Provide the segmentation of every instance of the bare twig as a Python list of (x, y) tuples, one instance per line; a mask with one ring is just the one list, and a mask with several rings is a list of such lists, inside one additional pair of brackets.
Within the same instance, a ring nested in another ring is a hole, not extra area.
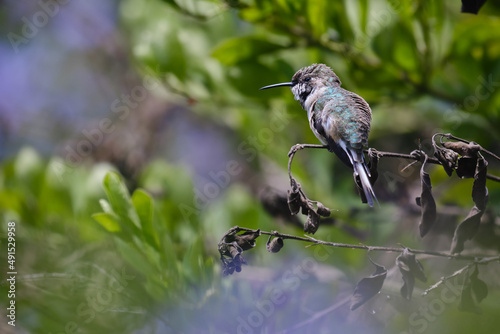
[[(269, 232), (260, 230), (261, 235), (270, 235), (284, 239), (288, 239), (307, 242), (313, 245), (321, 245), (342, 248), (359, 249), (369, 251), (380, 251), (401, 253), (406, 249), (410, 252), (416, 254), (422, 254), (439, 257), (444, 257), (459, 260), (472, 260), (482, 264), (480, 261), (487, 260), (490, 262), (495, 261), (493, 259), (499, 259), (499, 257), (493, 257), (495, 258), (475, 255), (467, 255), (453, 254), (446, 252), (431, 251), (407, 248), (403, 246), (397, 247), (371, 246), (360, 244), (350, 244), (331, 242), (320, 240), (310, 236), (303, 237), (280, 233), (277, 231), (273, 231)], [(237, 233), (241, 231), (255, 232), (257, 230), (236, 226), (230, 229), (233, 233)]]
[(463, 273), (473, 266), (479, 264), (486, 264), (497, 261), (500, 261), (500, 254), (499, 256), (480, 258), (482, 259), (476, 259), (472, 262), (460, 269), (454, 272), (453, 274), (443, 277), (438, 281), (423, 292), (422, 295), (426, 295), (431, 291), (435, 289), (448, 280), (459, 275)]
[[(399, 153), (389, 152), (384, 152), (373, 149), (372, 149), (379, 157), (398, 158), (408, 159), (413, 160), (419, 161), (420, 157), (416, 155)], [(490, 174), (486, 174), (486, 178), (496, 182), (500, 182), (500, 177), (495, 175)], [(440, 165), (442, 164), (436, 158), (428, 157), (427, 162), (428, 163)], [(488, 151), (481, 148), (481, 152), (482, 151), (500, 160), (500, 157), (498, 157), (492, 153)], [(368, 153), (368, 149), (363, 152)]]
[(305, 144), (304, 144), (295, 144), (290, 150), (288, 154), (289, 159), (288, 166), (288, 171), (290, 180), (294, 179), (291, 174), (291, 166), (295, 153), (300, 150), (307, 148), (309, 148), (328, 149), (328, 146), (326, 145)]
[(349, 244), (323, 241), (309, 236), (302, 237), (288, 234), (281, 233), (277, 231), (273, 231), (269, 232), (260, 230), (261, 229), (256, 230), (237, 226), (234, 226), (224, 235), (219, 243), (219, 252), (225, 251), (221, 247), (225, 242), (226, 237), (240, 232), (253, 233), (258, 233), (258, 235), (267, 235), (277, 238), (301, 241), (309, 243), (306, 247), (321, 245), (333, 247), (366, 250), (367, 252), (374, 251), (393, 252), (398, 253), (409, 252), (414, 254), (418, 254), (437, 257), (442, 257), (457, 260), (466, 260), (471, 262), (450, 275), (443, 277), (434, 284), (425, 290), (422, 294), (424, 296), (441, 285), (448, 280), (461, 274), (462, 274), (475, 265), (484, 264), (488, 264), (494, 262), (500, 262), (500, 255), (495, 256), (471, 255), (452, 254), (447, 252), (430, 251), (424, 250), (407, 248), (402, 245), (397, 247), (371, 246), (360, 244)]
[[(295, 144), (290, 150), (288, 154), (289, 158), (288, 167), (288, 171), (290, 180), (294, 179), (291, 174), (291, 166), (293, 158), (296, 152), (303, 149), (308, 148), (328, 149), (328, 145), (301, 144)], [(379, 158), (383, 157), (394, 158), (400, 158), (413, 160), (418, 161), (422, 160), (420, 156), (415, 154), (408, 154), (393, 152), (386, 152), (377, 150), (372, 148), (371, 150), (378, 155)], [(441, 162), (437, 159), (429, 156), (426, 163), (441, 165)], [(486, 178), (496, 182), (500, 182), (500, 177), (492, 174), (487, 174)], [(500, 157), (489, 151), (481, 147), (480, 150), (485, 153), (491, 156), (500, 161)], [(450, 135), (446, 135), (446, 139), (447, 138), (468, 143), (469, 142), (460, 138)], [(363, 152), (368, 153), (369, 149)]]

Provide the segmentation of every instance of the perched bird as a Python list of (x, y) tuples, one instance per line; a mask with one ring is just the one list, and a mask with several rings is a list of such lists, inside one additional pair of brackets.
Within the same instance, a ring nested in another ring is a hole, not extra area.
[(290, 86), (295, 98), (307, 112), (310, 126), (314, 134), (323, 144), (328, 146), (329, 151), (335, 153), (345, 165), (353, 169), (355, 182), (362, 191), (361, 195), (363, 202), (373, 206), (374, 200), (377, 201), (370, 182), (370, 174), (365, 162), (363, 149), (367, 144), (371, 118), (371, 110), (367, 102), (357, 94), (341, 88), (341, 81), (331, 68), (323, 64), (314, 64), (296, 71), (290, 82), (275, 84), (260, 88), (265, 89), (284, 86)]

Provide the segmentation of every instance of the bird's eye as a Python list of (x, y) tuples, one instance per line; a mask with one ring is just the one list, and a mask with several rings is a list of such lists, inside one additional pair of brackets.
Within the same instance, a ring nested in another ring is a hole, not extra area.
[(307, 77), (304, 79), (305, 82), (309, 82), (311, 79), (311, 77)]

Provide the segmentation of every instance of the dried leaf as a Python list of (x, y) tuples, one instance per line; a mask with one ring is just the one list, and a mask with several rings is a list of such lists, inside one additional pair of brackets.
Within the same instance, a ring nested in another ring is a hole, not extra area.
[(461, 11), (462, 13), (466, 13), (477, 14), (480, 9), (484, 4), (487, 0), (462, 0), (462, 4)]
[(458, 306), (459, 310), (479, 314), (481, 313), (481, 310), (477, 307), (475, 302), (473, 298), (472, 297), (472, 287), (469, 279), (469, 281), (463, 286), (461, 293), (460, 301)]
[(432, 187), (430, 177), (428, 173), (424, 171), (427, 159), (427, 156), (422, 165), (420, 173), (421, 181), (421, 197), (417, 202), (421, 207), (421, 220), (419, 226), (420, 234), (421, 238), (425, 236), (435, 223), (437, 213), (436, 212), (436, 204), (431, 191)]
[(476, 207), (478, 206), (474, 206), (471, 210), (468, 215), (463, 222), (458, 225), (455, 231), (451, 247), (451, 254), (459, 253), (464, 250), (464, 245), (465, 241), (472, 239), (478, 231), (479, 227), (480, 220), (483, 212)]
[(299, 192), (298, 189), (296, 189), (292, 191), (288, 190), (288, 201), (287, 199), (289, 209), (291, 214), (294, 215), (298, 213), (301, 207), (302, 203), (301, 197)]
[(408, 300), (412, 299), (411, 298), (414, 286), (415, 278), (425, 282), (427, 279), (424, 273), (423, 268), (420, 262), (416, 259), (415, 254), (411, 253), (407, 248), (396, 258), (396, 263), (400, 270), (402, 274), (404, 283), (401, 289), (401, 295)]
[(479, 270), (478, 272), (478, 267), (477, 264), (473, 273), (472, 273), (470, 277), (471, 281), (472, 294), (476, 301), (479, 303), (485, 298), (487, 297), (488, 293), (488, 288), (485, 282), (478, 278)]
[(458, 177), (463, 178), (472, 178), (474, 175), (477, 162), (477, 158), (475, 157), (460, 157), (458, 161), (456, 172)]
[(412, 294), (414, 287), (415, 277), (409, 272), (408, 272), (401, 270), (401, 271), (403, 278), (404, 283), (400, 290), (402, 297), (408, 300), (411, 300)]
[(478, 153), (481, 148), (479, 145), (473, 142), (468, 143), (460, 142), (447, 142), (443, 143), (444, 148), (450, 149), (457, 153), (461, 156), (458, 160), (457, 165), (456, 172), (459, 177), (464, 178), (469, 178), (473, 177), (476, 169), (476, 165)]
[(255, 239), (261, 235), (260, 229), (253, 231), (247, 231), (242, 234), (236, 234), (239, 228), (234, 227), (228, 231), (219, 243), (218, 248), (222, 265), (222, 272), (224, 276), (232, 274), (235, 271), (240, 273), (242, 264), (246, 264), (245, 260), (241, 255), (243, 251), (253, 248), (255, 245)]
[(478, 266), (476, 265), (473, 272), (467, 276), (462, 289), (461, 297), (459, 305), (459, 310), (481, 314), (481, 309), (476, 305), (479, 303), (487, 296), (488, 292), (487, 284), (483, 281), (478, 278)]
[(223, 268), (222, 272), (224, 276), (230, 275), (234, 273), (234, 271), (241, 272), (241, 268), (242, 264), (246, 264), (246, 260), (242, 257), (241, 253), (242, 251), (240, 247), (233, 243), (231, 244), (226, 244), (221, 255), (222, 268)]
[(481, 210), (485, 210), (488, 200), (488, 190), (486, 186), (486, 182), (487, 166), (488, 165), (487, 161), (480, 157), (477, 162), (477, 166), (476, 171), (474, 177), (472, 192), (472, 198), (477, 207)]
[(242, 251), (245, 251), (255, 247), (255, 239), (259, 237), (261, 233), (260, 229), (259, 229), (255, 231), (247, 231), (242, 234), (240, 234), (234, 235), (234, 238), (238, 246), (241, 247)]
[(488, 190), (486, 187), (486, 180), (487, 162), (481, 158), (477, 160), (477, 167), (473, 178), (475, 178), (472, 191), (472, 196), (475, 206), (470, 211), (468, 215), (463, 222), (458, 225), (455, 231), (451, 247), (451, 253), (460, 253), (464, 248), (465, 241), (472, 239), (478, 231), (480, 222), (488, 201)]
[(304, 232), (313, 234), (318, 230), (320, 221), (320, 216), (315, 212), (311, 210), (308, 210), (308, 217), (306, 222), (304, 226)]
[(440, 162), (448, 176), (451, 176), (454, 169), (456, 165), (458, 157), (459, 157), (458, 153), (455, 152), (449, 149), (444, 148), (439, 146), (434, 143), (433, 142), (434, 150), (434, 155), (438, 160)]
[(387, 274), (387, 269), (384, 267), (372, 262), (376, 267), (375, 273), (371, 275), (360, 280), (357, 285), (351, 298), (351, 305), (350, 309), (355, 310), (378, 293), (382, 287)]
[(463, 157), (476, 157), (478, 152), (482, 148), (477, 144), (473, 142), (468, 143), (462, 142), (444, 142), (443, 145), (445, 148), (450, 149), (457, 153)]

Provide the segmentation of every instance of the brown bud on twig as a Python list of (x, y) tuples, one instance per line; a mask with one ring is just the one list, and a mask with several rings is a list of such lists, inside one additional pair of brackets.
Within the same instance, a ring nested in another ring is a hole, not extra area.
[(317, 202), (317, 213), (321, 216), (325, 217), (329, 217), (331, 214), (331, 210), (323, 205), (321, 202)]
[(284, 244), (284, 242), (282, 238), (281, 237), (273, 238), (271, 241), (271, 237), (270, 237), (266, 245), (267, 250), (272, 253), (276, 253), (280, 251)]
[(298, 189), (293, 189), (292, 191), (288, 190), (288, 201), (287, 199), (289, 210), (290, 208), (290, 213), (293, 215), (297, 214), (300, 210), (302, 203), (300, 192), (299, 193)]

